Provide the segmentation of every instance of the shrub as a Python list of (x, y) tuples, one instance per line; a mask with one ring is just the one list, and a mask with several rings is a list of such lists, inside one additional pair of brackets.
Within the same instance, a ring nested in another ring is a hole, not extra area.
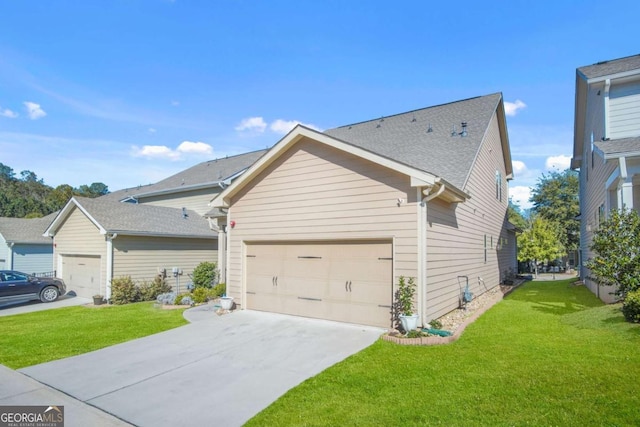
[(176, 293), (172, 292), (166, 292), (168, 293), (163, 293), (157, 296), (156, 298), (156, 302), (160, 304), (167, 305), (171, 305), (175, 304), (176, 297)]
[(226, 284), (224, 283), (219, 283), (213, 287), (210, 293), (210, 296), (212, 299), (225, 295), (226, 291)]
[(113, 304), (120, 305), (136, 302), (140, 300), (140, 290), (133, 281), (130, 276), (124, 276), (122, 277), (112, 279), (111, 284), (111, 301)]
[(196, 287), (192, 292), (192, 297), (194, 302), (197, 303), (202, 303), (207, 302), (208, 298), (209, 289), (204, 287)]
[(157, 275), (151, 283), (146, 281), (142, 283), (139, 288), (141, 301), (152, 301), (157, 299), (158, 295), (171, 292), (171, 287), (161, 275)]
[(627, 293), (640, 288), (640, 232), (640, 216), (635, 210), (611, 211), (610, 217), (601, 223), (595, 233), (590, 247), (597, 255), (593, 258), (586, 261), (585, 266), (590, 269), (590, 279), (597, 281), (599, 285), (610, 285), (616, 287), (615, 294), (624, 300)]
[(217, 277), (217, 264), (213, 262), (202, 262), (193, 270), (193, 283), (195, 287), (202, 287), (211, 288), (216, 281)]
[(624, 316), (627, 321), (636, 323), (640, 323), (640, 290), (635, 290), (627, 293), (622, 306), (622, 312)]
[(407, 281), (404, 276), (400, 276), (399, 281), (398, 291), (396, 296), (399, 304), (398, 306), (400, 314), (407, 315), (412, 315), (414, 311), (414, 300), (416, 289), (415, 281), (413, 277), (410, 277)]
[(432, 328), (433, 329), (440, 329), (442, 328), (442, 324), (439, 320), (435, 319), (434, 319), (430, 321), (429, 324)]

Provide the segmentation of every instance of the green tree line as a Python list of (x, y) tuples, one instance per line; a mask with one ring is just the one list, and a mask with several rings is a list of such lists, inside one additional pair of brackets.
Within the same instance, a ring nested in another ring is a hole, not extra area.
[(89, 185), (82, 185), (76, 188), (66, 184), (54, 188), (45, 184), (43, 180), (38, 178), (34, 172), (26, 170), (22, 171), (18, 177), (11, 167), (0, 163), (0, 217), (32, 218), (45, 216), (61, 209), (72, 196), (79, 196), (95, 198), (109, 193), (108, 187), (102, 183), (93, 183)]

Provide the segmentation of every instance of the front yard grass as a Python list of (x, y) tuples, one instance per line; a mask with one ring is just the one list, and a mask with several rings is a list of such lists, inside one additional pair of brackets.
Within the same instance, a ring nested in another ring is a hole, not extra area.
[(585, 286), (575, 286), (570, 281), (530, 282), (517, 289), (467, 328), (458, 342), (444, 346), (422, 347), (400, 346), (380, 340), (370, 347), (306, 381), (286, 394), (251, 420), (249, 426), (379, 425), (513, 426), (523, 425), (602, 426), (640, 425), (640, 325), (625, 323), (618, 305), (603, 305)]
[(165, 310), (154, 307), (153, 302), (144, 302), (127, 305), (98, 307), (94, 308), (78, 306), (0, 317), (0, 364), (16, 369), (84, 353), (174, 328), (188, 323), (182, 316), (183, 310)]

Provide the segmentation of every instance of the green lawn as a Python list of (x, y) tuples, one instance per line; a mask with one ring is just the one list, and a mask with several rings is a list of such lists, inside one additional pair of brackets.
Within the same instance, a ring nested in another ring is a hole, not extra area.
[(450, 345), (429, 347), (407, 347), (381, 341), (303, 383), (290, 391), (251, 420), (247, 425), (260, 426), (360, 425), (391, 426), (405, 425), (484, 426), (573, 426), (619, 426), (640, 425), (640, 326), (625, 323), (617, 306), (604, 306), (585, 287), (572, 285), (570, 281), (531, 282), (521, 287), (487, 312), (465, 330), (460, 340)]
[(94, 308), (79, 306), (55, 309), (3, 317), (0, 317), (0, 364), (16, 369), (58, 359), (88, 352), (126, 341), (174, 328), (188, 323), (182, 316), (183, 310), (165, 310), (154, 307), (152, 301), (127, 305), (98, 307)]

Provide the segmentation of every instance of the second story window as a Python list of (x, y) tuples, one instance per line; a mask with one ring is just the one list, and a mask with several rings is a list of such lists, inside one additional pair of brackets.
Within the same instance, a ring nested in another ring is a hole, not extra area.
[(495, 177), (496, 197), (499, 201), (502, 201), (502, 177), (500, 171), (496, 171)]

